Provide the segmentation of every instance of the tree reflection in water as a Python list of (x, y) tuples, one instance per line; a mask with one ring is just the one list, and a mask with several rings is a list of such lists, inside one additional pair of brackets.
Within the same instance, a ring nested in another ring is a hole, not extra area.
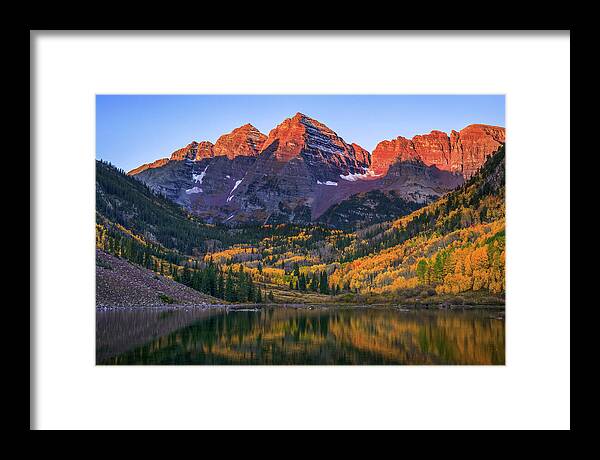
[(111, 311), (97, 312), (97, 364), (127, 365), (144, 364), (170, 365), (175, 364), (260, 364), (271, 365), (300, 364), (313, 365), (454, 364), (491, 365), (505, 364), (505, 334), (504, 321), (495, 313), (483, 310), (461, 311), (401, 311), (394, 309), (353, 308), (299, 309), (278, 307), (255, 311), (193, 310), (154, 311), (150, 309), (131, 311)]

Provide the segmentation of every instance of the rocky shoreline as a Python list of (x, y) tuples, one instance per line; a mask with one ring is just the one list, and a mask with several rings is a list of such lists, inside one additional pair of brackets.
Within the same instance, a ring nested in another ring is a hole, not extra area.
[(340, 309), (345, 308), (350, 309), (357, 308), (380, 309), (392, 309), (404, 311), (438, 310), (455, 311), (478, 310), (486, 310), (504, 312), (506, 307), (503, 305), (402, 305), (376, 304), (367, 305), (363, 304), (283, 304), (270, 303), (266, 304), (204, 304), (138, 305), (134, 306), (128, 305), (104, 305), (100, 304), (96, 305), (97, 311), (114, 311), (147, 309), (158, 310), (197, 310), (224, 309), (230, 311), (241, 311), (258, 310), (270, 308), (287, 308), (311, 310), (336, 308)]

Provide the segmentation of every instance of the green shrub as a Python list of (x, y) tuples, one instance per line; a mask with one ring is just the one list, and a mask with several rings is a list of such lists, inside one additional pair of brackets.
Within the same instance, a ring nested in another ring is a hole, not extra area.
[(162, 293), (159, 295), (160, 300), (168, 304), (172, 304), (176, 301), (174, 299)]
[(105, 261), (97, 257), (96, 260), (96, 265), (103, 268), (111, 270), (113, 269), (113, 267)]

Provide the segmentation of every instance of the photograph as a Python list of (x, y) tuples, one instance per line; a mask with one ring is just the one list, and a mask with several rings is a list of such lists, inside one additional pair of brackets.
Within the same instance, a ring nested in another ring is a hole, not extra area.
[(505, 99), (503, 95), (301, 95), (96, 95), (96, 364), (110, 365), (505, 365)]

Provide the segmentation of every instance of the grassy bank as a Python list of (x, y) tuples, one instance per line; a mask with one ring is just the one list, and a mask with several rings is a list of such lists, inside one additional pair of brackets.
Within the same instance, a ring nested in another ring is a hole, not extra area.
[(408, 290), (393, 294), (381, 294), (377, 295), (371, 294), (344, 293), (336, 296), (326, 295), (313, 292), (304, 292), (286, 289), (273, 285), (265, 288), (273, 292), (274, 299), (273, 304), (293, 304), (327, 305), (336, 304), (359, 305), (400, 305), (420, 307), (435, 306), (463, 306), (473, 305), (503, 307), (505, 303), (504, 295), (495, 294), (484, 291), (471, 291), (458, 294), (436, 294), (434, 290)]

